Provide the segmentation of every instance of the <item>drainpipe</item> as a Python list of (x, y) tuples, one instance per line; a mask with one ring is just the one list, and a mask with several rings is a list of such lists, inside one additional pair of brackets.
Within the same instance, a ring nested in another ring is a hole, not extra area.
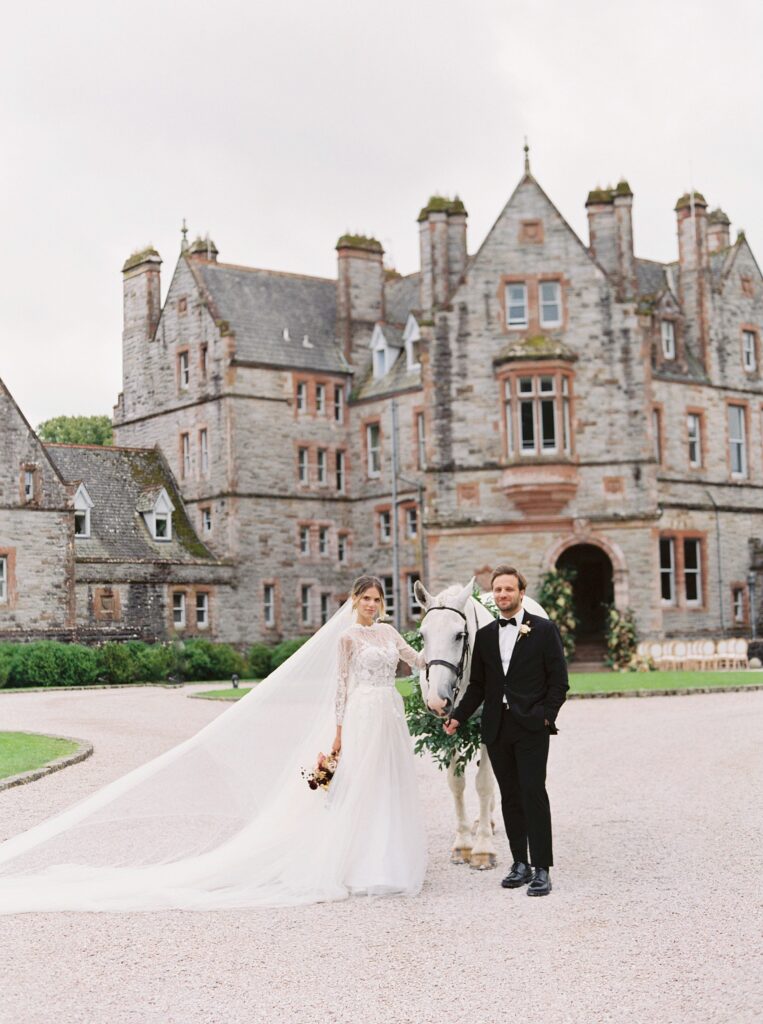
[(720, 523), (718, 506), (711, 492), (706, 489), (705, 493), (707, 494), (713, 506), (715, 514), (717, 553), (720, 601), (719, 601), (722, 637), (725, 636), (726, 629), (725, 625), (724, 606), (725, 600), (723, 582), (723, 576), (721, 546)]

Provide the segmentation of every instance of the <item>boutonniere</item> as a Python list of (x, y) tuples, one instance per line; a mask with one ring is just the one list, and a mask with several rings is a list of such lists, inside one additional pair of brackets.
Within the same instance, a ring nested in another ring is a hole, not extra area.
[(518, 631), (517, 642), (527, 635), (531, 633), (532, 628), (528, 623), (523, 622), (519, 627)]

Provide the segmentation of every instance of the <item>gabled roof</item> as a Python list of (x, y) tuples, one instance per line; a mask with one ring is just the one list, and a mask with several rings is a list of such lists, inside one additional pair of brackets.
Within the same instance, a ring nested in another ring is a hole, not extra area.
[(387, 322), (395, 324), (405, 324), (409, 313), (419, 308), (420, 300), (420, 273), (416, 272), (406, 276), (389, 280), (385, 284), (385, 312)]
[(669, 283), (666, 271), (666, 265), (653, 260), (637, 258), (635, 259), (637, 286), (637, 294), (641, 297), (656, 297), (669, 288)]
[(370, 366), (357, 386), (352, 392), (351, 399), (356, 400), (388, 396), (403, 391), (413, 390), (421, 388), (421, 369), (418, 363), (415, 369), (408, 369), (406, 354), (401, 349), (392, 367), (383, 377), (377, 378), (373, 377), (373, 370)]
[(388, 348), (397, 349), (402, 349), (404, 346), (403, 331), (400, 327), (381, 321), (375, 324), (370, 345), (374, 348), (382, 337)]
[[(196, 259), (188, 261), (192, 271), (210, 298), (215, 317), (228, 323), (236, 339), (236, 360), (290, 368), (300, 368), (346, 373), (349, 369), (336, 338), (336, 285), (333, 280), (237, 266)], [(283, 338), (287, 329), (289, 341)]]
[[(203, 561), (214, 563), (215, 559), (197, 537), (189, 521), (171, 473), (159, 450), (130, 448), (50, 444), (45, 446), (48, 455), (57, 467), (62, 477), (71, 483), (84, 483), (93, 504), (91, 513), (90, 538), (76, 544), (76, 558), (147, 561), (166, 560), (176, 563)], [(151, 536), (139, 509), (148, 495), (154, 495), (154, 501), (164, 488), (174, 506), (172, 537), (171, 541), (157, 542)]]

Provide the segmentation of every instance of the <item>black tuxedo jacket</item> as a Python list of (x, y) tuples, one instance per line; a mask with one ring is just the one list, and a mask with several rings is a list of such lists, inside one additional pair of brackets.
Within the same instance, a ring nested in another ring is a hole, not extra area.
[(569, 689), (566, 663), (560, 636), (556, 625), (548, 619), (530, 615), (525, 610), (523, 622), (531, 628), (529, 633), (518, 636), (506, 674), (504, 674), (500, 654), (498, 620), (488, 624), (476, 632), (469, 684), (452, 717), (460, 723), (464, 722), (483, 704), (481, 729), (483, 742), (490, 744), (497, 738), (503, 711), (503, 697), (507, 697), (511, 714), (524, 727), (533, 731), (543, 730), (548, 719), (550, 733), (556, 733), (555, 720)]

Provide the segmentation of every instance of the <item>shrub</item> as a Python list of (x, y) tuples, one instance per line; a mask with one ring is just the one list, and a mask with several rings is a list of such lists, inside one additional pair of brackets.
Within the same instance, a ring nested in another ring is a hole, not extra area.
[(177, 658), (172, 645), (158, 644), (145, 645), (144, 649), (136, 653), (135, 661), (135, 681), (157, 682), (166, 680), (172, 673), (176, 665)]
[(613, 605), (607, 607), (606, 628), (607, 664), (615, 670), (623, 669), (629, 666), (636, 652), (637, 644), (637, 635), (634, 614), (631, 608), (621, 612)]
[(203, 639), (190, 639), (182, 644), (180, 671), (183, 678), (192, 681), (202, 681), (222, 679), (229, 677), (234, 673), (241, 675), (245, 672), (246, 663), (242, 655), (229, 645), (216, 643)]
[(574, 611), (574, 598), (572, 584), (576, 575), (575, 569), (552, 569), (542, 576), (537, 599), (552, 621), (556, 623), (560, 633), (566, 658), (570, 660), (575, 650), (575, 635), (578, 625), (578, 620)]
[(269, 674), (272, 668), (272, 663), (273, 649), (269, 646), (263, 643), (254, 643), (248, 652), (247, 658), (249, 673), (254, 679), (263, 679)]
[(310, 637), (299, 637), (294, 639), (285, 641), (279, 644), (273, 649), (271, 658), (272, 670), (278, 667), (284, 662), (302, 646)]
[(32, 643), (19, 645), (13, 658), (9, 675), (9, 682), (15, 685), (63, 686), (88, 685), (97, 681), (99, 668), (97, 656), (93, 650), (83, 646), (50, 641), (41, 641)]
[(0, 688), (8, 685), (13, 662), (18, 645), (10, 643), (0, 643)]
[(97, 649), (97, 656), (101, 679), (110, 683), (119, 684), (131, 682), (137, 679), (137, 652), (133, 652), (126, 643), (110, 642)]

